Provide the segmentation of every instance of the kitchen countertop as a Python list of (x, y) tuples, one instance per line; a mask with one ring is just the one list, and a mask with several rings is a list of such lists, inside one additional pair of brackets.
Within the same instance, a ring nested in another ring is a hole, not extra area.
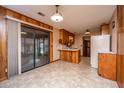
[(114, 52), (97, 52), (100, 53), (104, 53), (113, 54), (117, 54)]
[(77, 51), (81, 49), (75, 48), (66, 48), (64, 49), (59, 49), (59, 51), (63, 51), (61, 50), (66, 51)]

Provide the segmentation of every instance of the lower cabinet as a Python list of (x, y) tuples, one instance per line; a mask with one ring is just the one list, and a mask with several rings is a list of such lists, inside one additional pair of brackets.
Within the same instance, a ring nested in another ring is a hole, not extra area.
[(102, 53), (100, 53), (99, 56), (98, 61), (99, 59), (98, 64), (98, 74), (103, 77), (111, 80), (116, 80), (116, 54)]
[(60, 58), (61, 60), (73, 63), (79, 63), (80, 61), (80, 50), (74, 51), (72, 51), (68, 50), (70, 51), (66, 50), (60, 50)]

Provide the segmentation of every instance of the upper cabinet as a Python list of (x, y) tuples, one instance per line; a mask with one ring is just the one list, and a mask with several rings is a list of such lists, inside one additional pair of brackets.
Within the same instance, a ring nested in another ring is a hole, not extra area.
[(73, 33), (69, 32), (64, 29), (60, 29), (59, 36), (59, 43), (64, 44), (62, 45), (72, 46), (70, 45), (74, 44), (75, 39), (75, 35)]
[(100, 29), (102, 35), (106, 35), (109, 34), (109, 24), (102, 24), (100, 28)]

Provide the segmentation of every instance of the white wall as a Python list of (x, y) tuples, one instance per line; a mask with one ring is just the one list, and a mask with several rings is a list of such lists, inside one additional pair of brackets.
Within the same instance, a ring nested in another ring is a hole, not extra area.
[(80, 54), (81, 52), (81, 57), (83, 52), (82, 49), (83, 43), (82, 38), (83, 34), (76, 34), (75, 37), (75, 44), (71, 47), (78, 48), (81, 50)]
[(59, 30), (55, 28), (53, 30), (53, 61), (54, 61), (58, 59), (59, 59), (59, 53), (58, 49), (59, 49), (63, 46), (59, 44)]

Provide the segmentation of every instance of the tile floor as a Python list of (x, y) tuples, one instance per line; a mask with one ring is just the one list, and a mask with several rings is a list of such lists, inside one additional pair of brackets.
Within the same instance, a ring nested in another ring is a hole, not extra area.
[(61, 61), (54, 62), (54, 63), (43, 66), (30, 71), (24, 73), (20, 75), (18, 75), (2, 82), (0, 82), (0, 87), (10, 88), (8, 87), (14, 88), (12, 87), (21, 88), (19, 87), (23, 88), (27, 87), (34, 88), (38, 87), (39, 88), (73, 88), (114, 88), (118, 87), (115, 81), (110, 81), (112, 80), (105, 79), (97, 75), (97, 70), (93, 68), (90, 67), (90, 59), (88, 58), (82, 58), (80, 63), (79, 64), (75, 64)]

